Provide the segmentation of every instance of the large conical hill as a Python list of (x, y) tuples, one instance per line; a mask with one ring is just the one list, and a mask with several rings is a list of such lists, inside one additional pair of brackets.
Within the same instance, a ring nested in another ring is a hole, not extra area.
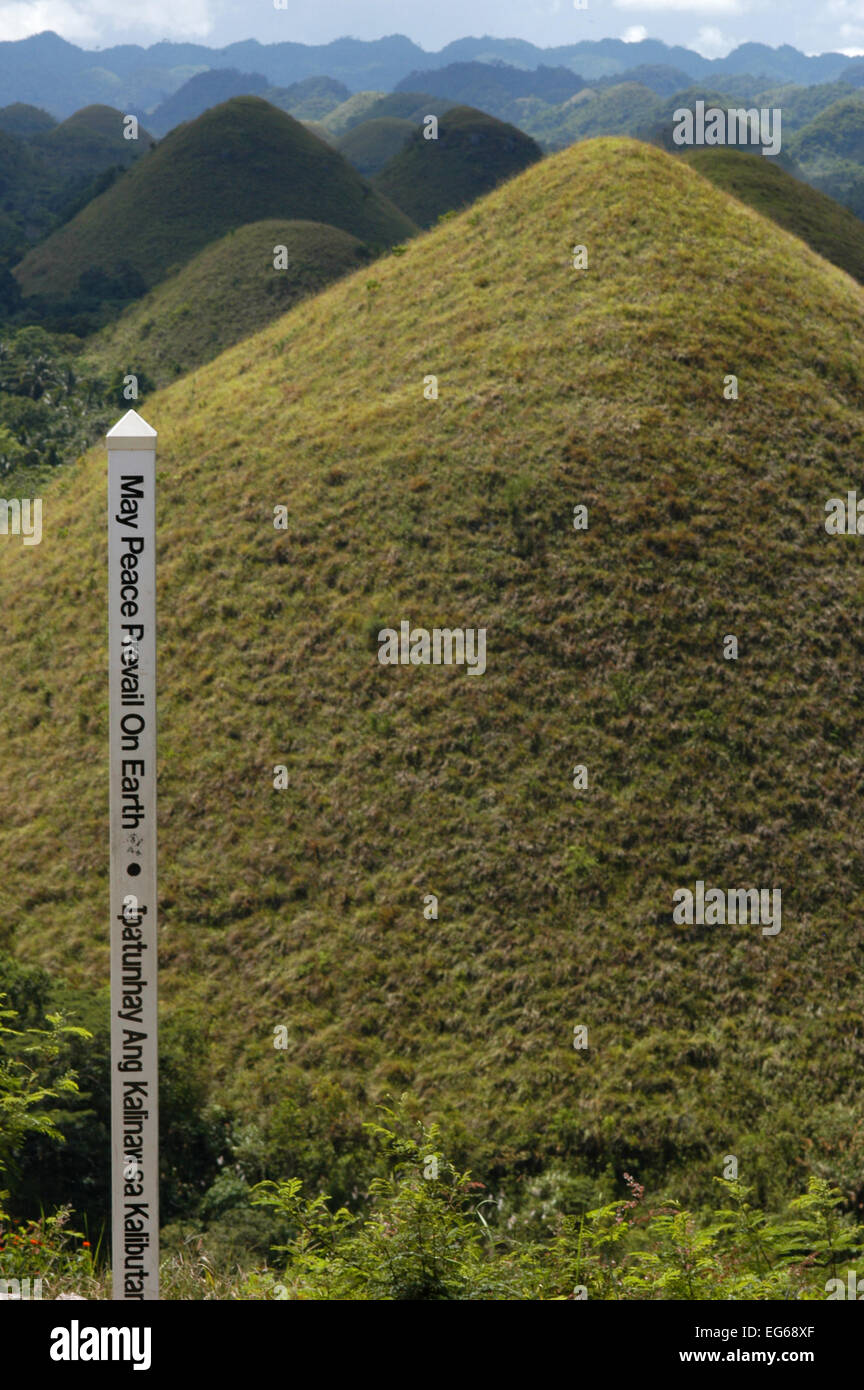
[[(858, 486), (864, 437), (863, 292), (849, 276), (664, 152), (626, 139), (585, 142), (537, 164), (443, 226), (325, 291), (148, 402), (146, 416), (159, 433), (161, 988), (165, 1014), (182, 1011), (208, 1043), (218, 1093), (285, 1136), (286, 1155), (315, 1135), (336, 1154), (384, 1097), (412, 1092), (417, 1115), (443, 1117), (475, 1173), (532, 1173), (545, 1162), (612, 1177), (623, 1169), (685, 1196), (708, 1195), (729, 1153), (763, 1198), (782, 1201), (815, 1167), (851, 1193), (860, 1181), (861, 725), (864, 540), (825, 533), (825, 501)], [(42, 545), (0, 538), (0, 601), (5, 614), (0, 665), (0, 944), (89, 986), (108, 977), (105, 453), (97, 449), (45, 492)], [(485, 629), (487, 669), (380, 664), (377, 633), (401, 625)], [(782, 891), (782, 927), (675, 925), (672, 894), (697, 885)], [(573, 269), (574, 244), (588, 248), (588, 269)], [(289, 1050), (274, 1050), (274, 1027), (286, 1025)], [(588, 507), (588, 529), (574, 530), (575, 507)], [(275, 767), (287, 768), (287, 790), (274, 790)]]

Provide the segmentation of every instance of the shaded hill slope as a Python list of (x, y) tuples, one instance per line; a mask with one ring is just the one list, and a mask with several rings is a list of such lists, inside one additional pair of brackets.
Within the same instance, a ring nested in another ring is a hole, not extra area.
[(25, 137), (50, 130), (58, 124), (55, 118), (42, 109), (25, 103), (17, 102), (0, 108), (0, 130)]
[(307, 124), (318, 122), (330, 112), (350, 98), (351, 93), (345, 85), (330, 78), (314, 76), (284, 88), (269, 88), (265, 94), (267, 100)]
[(504, 180), (523, 170), (541, 157), (541, 151), (533, 140), (515, 127), (468, 107), (455, 107), (440, 118), (437, 139), (426, 139), (423, 129), (418, 130), (400, 152), (391, 159), (374, 179), (373, 184), (420, 226), (429, 226), (442, 214), (459, 208), (483, 195)]
[(395, 92), (387, 94), (372, 92), (360, 92), (355, 94), (322, 118), (322, 123), (337, 136), (342, 136), (361, 123), (382, 118), (393, 118), (410, 120), (414, 125), (421, 124), (428, 113), (439, 117), (456, 106), (456, 102), (446, 98), (422, 92)]
[(51, 165), (66, 182), (91, 180), (108, 167), (118, 164), (129, 166), (152, 144), (152, 134), (140, 125), (137, 139), (126, 139), (123, 133), (124, 113), (105, 105), (84, 108), (48, 131), (31, 137), (31, 145), (42, 152)]
[[(283, 222), (274, 219), (245, 225), (199, 252), (179, 273), (164, 281), (87, 344), (84, 358), (109, 374), (121, 367), (161, 385), (213, 358), (225, 348), (265, 326), (296, 302), (369, 260), (369, 248), (349, 234), (328, 225), (303, 221)], [(274, 247), (286, 247), (288, 268), (274, 269)]]
[[(150, 401), (146, 415), (159, 432), (162, 1004), (206, 1037), (221, 1090), (281, 1134), (287, 1163), (315, 1134), (340, 1154), (379, 1098), (410, 1089), (422, 1116), (445, 1116), (475, 1169), (524, 1173), (566, 1158), (573, 1171), (665, 1177), (679, 1194), (707, 1192), (727, 1153), (768, 1200), (814, 1170), (848, 1187), (861, 1181), (861, 845), (858, 740), (864, 676), (858, 623), (864, 562), (860, 539), (826, 535), (824, 501), (856, 486), (864, 434), (863, 295), (851, 278), (660, 150), (630, 141), (601, 139), (547, 159), (369, 273), (349, 277)], [(0, 666), (0, 943), (89, 985), (107, 977), (105, 454), (97, 450), (46, 493), (42, 545), (0, 540), (0, 599), (6, 617)], [(379, 664), (377, 632), (401, 624), (487, 629), (487, 670)], [(694, 884), (782, 889), (782, 928), (675, 926), (673, 892)], [(590, 247), (590, 270), (571, 269), (573, 242)], [(740, 399), (723, 399), (727, 373), (740, 378)], [(286, 1024), (290, 1050), (273, 1050), (274, 1027)], [(589, 530), (572, 528), (577, 503), (589, 507)], [(573, 790), (576, 763), (589, 767), (588, 790)], [(728, 633), (740, 641), (739, 660), (722, 659)], [(573, 1050), (575, 1024), (589, 1028), (587, 1050)], [(273, 530), (275, 505), (288, 507), (288, 530)], [(272, 788), (277, 764), (288, 768), (288, 791)], [(438, 376), (439, 399), (423, 399), (427, 375)], [(438, 919), (422, 915), (429, 893), (438, 895)]]
[(377, 173), (402, 150), (415, 132), (416, 126), (411, 120), (394, 117), (378, 117), (352, 127), (336, 141), (336, 147), (361, 174), (368, 177)]
[(82, 201), (88, 201), (97, 191), (95, 180), (112, 181), (148, 148), (151, 136), (141, 127), (138, 140), (123, 139), (123, 114), (107, 106), (94, 106), (83, 110), (59, 124), (33, 108), (21, 105), (4, 108), (10, 115), (7, 124), (0, 120), (0, 256), (11, 262), (25, 255), (31, 244), (50, 233), (65, 218), (73, 216)]
[(809, 182), (849, 208), (858, 218), (864, 218), (864, 97), (858, 92), (855, 96), (842, 98), (823, 110), (807, 124), (793, 134), (787, 148), (800, 166)]
[(846, 208), (820, 191), (793, 177), (771, 159), (726, 148), (702, 148), (683, 152), (680, 157), (719, 187), (754, 208), (809, 244), (817, 252), (864, 284), (864, 223)]
[(209, 110), (194, 121), (175, 129), (128, 174), (29, 254), (15, 270), (24, 294), (62, 297), (76, 288), (81, 274), (93, 265), (111, 275), (127, 264), (149, 287), (234, 227), (271, 217), (328, 222), (368, 242), (386, 245), (413, 234), (411, 222), (364, 182), (348, 163), (290, 116), (256, 97), (239, 97)]

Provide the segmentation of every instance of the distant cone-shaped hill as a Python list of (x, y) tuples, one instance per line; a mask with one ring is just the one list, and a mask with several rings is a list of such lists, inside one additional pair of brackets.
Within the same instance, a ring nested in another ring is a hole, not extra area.
[(49, 131), (57, 125), (55, 118), (42, 109), (26, 103), (17, 102), (0, 108), (0, 130), (25, 137), (38, 133)]
[(337, 141), (337, 149), (365, 176), (375, 175), (402, 149), (415, 133), (415, 125), (409, 120), (396, 117), (378, 117), (352, 127)]
[(805, 241), (815, 250), (855, 277), (860, 282), (864, 282), (864, 222), (832, 198), (789, 174), (770, 158), (726, 148), (702, 148), (684, 152), (681, 157), (718, 186), (755, 209)]
[(247, 224), (204, 249), (175, 275), (166, 279), (87, 344), (85, 358), (109, 375), (121, 368), (161, 386), (197, 366), (286, 312), (292, 304), (369, 261), (368, 247), (347, 233), (321, 223), (271, 220)]
[(135, 139), (124, 137), (124, 113), (106, 105), (94, 105), (79, 111), (51, 129), (33, 136), (31, 142), (33, 148), (39, 150), (48, 163), (66, 183), (94, 178), (113, 165), (128, 165), (140, 157), (150, 146), (153, 136), (141, 126)]
[[(825, 501), (857, 487), (864, 439), (863, 292), (850, 277), (662, 151), (624, 139), (586, 142), (540, 163), (405, 250), (337, 284), (148, 402), (146, 417), (159, 432), (161, 987), (165, 1015), (182, 1011), (207, 1041), (221, 1096), (294, 1134), (339, 1144), (383, 1097), (413, 1092), (420, 1115), (445, 1117), (476, 1172), (530, 1172), (547, 1160), (586, 1172), (627, 1171), (691, 1197), (708, 1192), (728, 1153), (767, 1200), (782, 1200), (817, 1163), (849, 1192), (860, 1179), (860, 732), (864, 539), (825, 533)], [(82, 984), (108, 978), (105, 454), (97, 449), (45, 492), (42, 544), (0, 539), (0, 805), (0, 943)], [(401, 626), (485, 629), (487, 670), (379, 663), (378, 631)], [(673, 894), (705, 886), (782, 891), (782, 927), (674, 925)], [(588, 270), (573, 269), (573, 245), (588, 247)], [(274, 1027), (286, 1024), (289, 1050), (274, 1050)]]
[(111, 275), (130, 265), (149, 287), (234, 227), (272, 217), (321, 221), (337, 227), (372, 245), (389, 245), (417, 231), (409, 219), (367, 184), (343, 157), (315, 137), (293, 118), (257, 97), (237, 97), (177, 128), (125, 176), (25, 257), (15, 272), (24, 294), (61, 297), (76, 290), (81, 273), (94, 266)]
[(440, 118), (437, 139), (427, 139), (423, 128), (419, 129), (398, 154), (394, 155), (374, 178), (374, 185), (421, 226), (428, 227), (442, 214), (460, 208), (491, 190), (504, 180), (523, 170), (541, 157), (541, 150), (534, 140), (515, 127), (468, 106), (452, 108)]

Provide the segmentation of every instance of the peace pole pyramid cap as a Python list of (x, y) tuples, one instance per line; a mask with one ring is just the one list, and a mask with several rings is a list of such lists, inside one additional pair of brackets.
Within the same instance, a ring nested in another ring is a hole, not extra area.
[(108, 449), (141, 450), (154, 449), (157, 432), (135, 411), (130, 409), (107, 433)]

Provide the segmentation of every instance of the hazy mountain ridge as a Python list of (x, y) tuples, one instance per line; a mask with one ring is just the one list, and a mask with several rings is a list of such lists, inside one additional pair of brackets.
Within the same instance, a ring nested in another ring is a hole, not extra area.
[(344, 83), (350, 90), (391, 90), (413, 71), (444, 67), (453, 62), (502, 61), (526, 68), (565, 66), (588, 80), (606, 78), (641, 65), (674, 67), (701, 81), (716, 80), (717, 75), (751, 73), (774, 82), (814, 83), (836, 81), (852, 64), (844, 54), (830, 53), (810, 57), (785, 44), (775, 49), (763, 44), (742, 44), (725, 58), (710, 60), (691, 50), (652, 39), (630, 44), (618, 39), (591, 40), (544, 49), (524, 41), (485, 37), (459, 39), (432, 54), (399, 35), (368, 41), (343, 38), (318, 47), (294, 43), (261, 44), (250, 39), (217, 49), (190, 43), (158, 43), (146, 48), (134, 44), (87, 51), (48, 32), (22, 40), (0, 43), (0, 87), (7, 100), (42, 106), (61, 117), (86, 104), (104, 103), (147, 112), (166, 100), (189, 78), (206, 69), (232, 68), (264, 74), (273, 86), (285, 87), (309, 77), (325, 75)]

